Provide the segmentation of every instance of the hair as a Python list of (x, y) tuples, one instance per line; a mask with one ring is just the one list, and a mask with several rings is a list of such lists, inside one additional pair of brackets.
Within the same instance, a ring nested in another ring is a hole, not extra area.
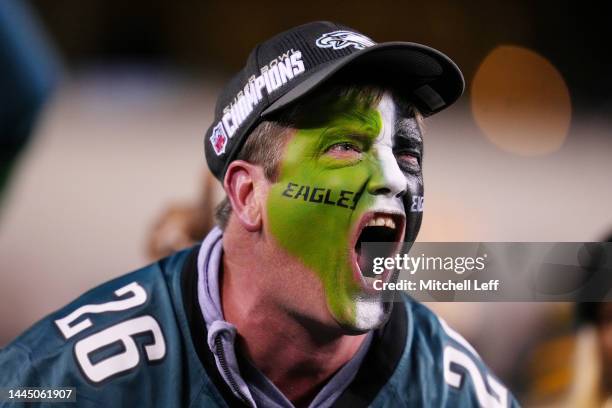
[[(340, 100), (347, 100), (348, 105), (356, 102), (361, 105), (370, 107), (378, 103), (382, 97), (386, 89), (377, 85), (336, 84), (318, 91), (304, 100), (294, 104), (270, 120), (260, 122), (250, 133), (235, 160), (242, 160), (255, 165), (261, 166), (267, 179), (272, 182), (276, 180), (283, 151), (289, 136), (295, 130), (299, 128), (312, 125), (314, 121), (320, 121), (325, 120), (325, 107)], [(231, 204), (227, 196), (215, 207), (215, 219), (219, 227), (224, 230), (228, 223), (232, 212)], [(420, 130), (423, 131), (423, 118), (417, 108), (411, 103), (404, 99), (396, 98), (397, 102), (415, 118)], [(321, 114), (313, 115), (313, 111)]]
[[(274, 121), (265, 121), (258, 124), (248, 137), (247, 140), (235, 160), (242, 160), (262, 167), (265, 175), (270, 182), (276, 179), (281, 157), (282, 147), (286, 140), (291, 128)], [(219, 203), (215, 209), (215, 218), (219, 227), (224, 230), (228, 222), (232, 212), (232, 206), (226, 194), (223, 200)]]

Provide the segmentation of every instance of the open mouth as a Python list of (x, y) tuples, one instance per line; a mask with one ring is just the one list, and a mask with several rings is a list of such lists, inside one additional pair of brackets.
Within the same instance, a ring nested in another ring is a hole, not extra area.
[(383, 258), (394, 257), (399, 251), (401, 247), (404, 235), (405, 227), (405, 216), (401, 213), (375, 212), (369, 212), (364, 215), (361, 220), (355, 234), (353, 256), (353, 266), (355, 277), (362, 285), (367, 290), (374, 290), (374, 280), (381, 280), (385, 283), (390, 278), (392, 270), (385, 268), (382, 272), (380, 266), (378, 273), (374, 273), (374, 262), (376, 258)]

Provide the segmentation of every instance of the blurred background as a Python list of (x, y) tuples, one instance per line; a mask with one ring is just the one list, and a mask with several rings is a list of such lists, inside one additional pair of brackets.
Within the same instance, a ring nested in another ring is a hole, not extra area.
[[(290, 27), (313, 20), (334, 20), (355, 28), (380, 41), (402, 40), (427, 44), (449, 55), (461, 68), (468, 84), (464, 95), (456, 105), (426, 121), (424, 168), (427, 198), (420, 241), (600, 241), (612, 232), (612, 79), (610, 8), (595, 8), (578, 3), (517, 1), (512, 2), (458, 1), (397, 2), (313, 1), (292, 4), (282, 1), (160, 1), (1, 0), (0, 5), (0, 195), (0, 348), (37, 320), (97, 284), (137, 268), (177, 248), (198, 240), (210, 226), (212, 210), (223, 194), (206, 170), (202, 145), (220, 87), (240, 67), (256, 43)], [(511, 304), (443, 303), (430, 304), (476, 346), (483, 358), (527, 406), (600, 406), (608, 398), (601, 377), (605, 373), (600, 318), (577, 319), (573, 304)]]

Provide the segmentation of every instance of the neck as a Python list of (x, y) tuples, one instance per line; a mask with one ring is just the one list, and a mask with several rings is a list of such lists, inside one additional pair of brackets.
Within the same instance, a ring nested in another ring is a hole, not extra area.
[[(266, 251), (266, 243), (253, 236), (232, 238), (232, 234), (224, 234), (223, 271), (220, 284), (222, 306), (225, 319), (235, 325), (239, 334), (237, 342), (238, 350), (251, 360), (257, 368), (265, 374), (289, 400), (300, 405), (311, 400), (330, 377), (353, 357), (364, 340), (366, 335), (347, 335), (335, 322), (327, 310), (322, 295), (317, 299), (308, 290), (300, 292), (300, 288), (312, 287), (313, 274), (292, 274), (286, 259), (278, 259), (278, 250)], [(294, 302), (296, 293), (300, 293), (304, 309), (289, 307), (285, 295), (292, 297)], [(318, 287), (313, 293), (322, 293), (322, 287)], [(287, 276), (292, 276), (291, 282), (287, 281)]]

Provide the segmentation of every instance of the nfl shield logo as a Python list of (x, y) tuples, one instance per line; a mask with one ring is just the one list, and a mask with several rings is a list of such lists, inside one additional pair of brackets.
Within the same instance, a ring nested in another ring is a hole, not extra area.
[(227, 138), (221, 121), (213, 129), (212, 134), (210, 138), (211, 143), (216, 154), (218, 156), (225, 153), (225, 149), (227, 142)]

